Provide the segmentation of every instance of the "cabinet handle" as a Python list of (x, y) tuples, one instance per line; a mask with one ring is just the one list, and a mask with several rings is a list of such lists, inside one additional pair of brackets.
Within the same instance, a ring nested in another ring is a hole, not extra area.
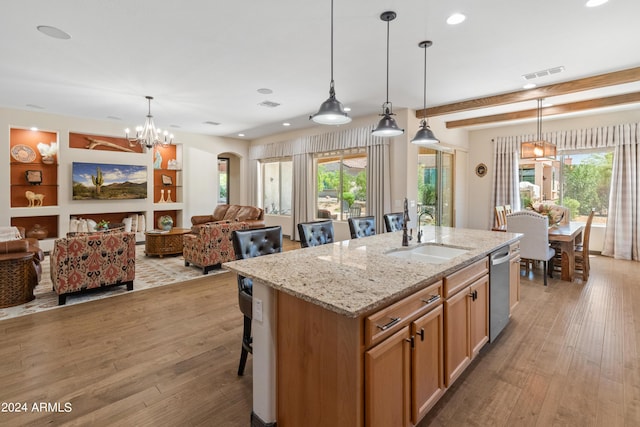
[(419, 335), (421, 339), (421, 341), (424, 341), (424, 332), (425, 334), (424, 328), (421, 328), (419, 332), (416, 332), (416, 335)]
[(401, 318), (402, 317), (391, 317), (389, 322), (383, 325), (376, 325), (380, 330), (384, 331), (390, 328), (400, 322)]
[(421, 299), (421, 301), (427, 304), (429, 304), (439, 300), (441, 298), (440, 295), (429, 295), (431, 296), (427, 299)]
[(414, 336), (410, 336), (412, 337), (405, 339), (405, 341), (410, 343), (410, 347), (412, 350), (415, 346), (415, 343)]
[(475, 301), (477, 299), (478, 295), (477, 290), (473, 290), (475, 291), (469, 291), (471, 292), (467, 295), (472, 298), (472, 301)]

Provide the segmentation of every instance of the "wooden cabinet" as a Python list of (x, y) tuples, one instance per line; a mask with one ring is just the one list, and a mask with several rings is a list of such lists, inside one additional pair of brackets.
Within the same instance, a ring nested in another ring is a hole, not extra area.
[(365, 340), (376, 329), (388, 338), (379, 341), (375, 335), (373, 342), (377, 344), (365, 353), (365, 426), (409, 426), (417, 424), (445, 391), (443, 377), (444, 356), (443, 351), (443, 313), (440, 295), (442, 282), (438, 282), (368, 317), (365, 322)]
[(428, 313), (412, 323), (411, 328), (411, 334), (414, 338), (414, 345), (411, 362), (412, 372), (412, 392), (411, 419), (413, 424), (417, 424), (427, 413), (445, 392), (444, 379), (444, 352), (443, 309), (441, 304)]
[(511, 255), (510, 262), (510, 268), (509, 272), (510, 282), (510, 314), (518, 303), (520, 298), (520, 254), (519, 243), (515, 243), (511, 245), (510, 250)]
[(410, 362), (412, 337), (411, 339), (409, 325), (405, 327), (365, 353), (365, 421), (367, 427), (410, 426), (410, 417), (411, 367)]
[[(475, 263), (447, 277), (444, 281), (445, 295), (450, 295), (444, 303), (445, 363), (445, 384), (448, 388), (455, 381), (488, 341), (489, 324), (488, 307), (489, 298), (488, 271), (488, 258)], [(456, 292), (446, 292), (453, 288)]]

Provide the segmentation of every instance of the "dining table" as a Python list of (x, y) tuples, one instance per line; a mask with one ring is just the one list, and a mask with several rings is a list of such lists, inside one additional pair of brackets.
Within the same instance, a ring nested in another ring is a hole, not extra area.
[(575, 245), (580, 243), (584, 228), (584, 224), (573, 222), (565, 224), (556, 225), (549, 227), (549, 240), (550, 244), (560, 250), (561, 262), (561, 279), (565, 281), (573, 281), (575, 269)]
[[(548, 234), (549, 238), (549, 243), (556, 247), (560, 252), (561, 264), (561, 279), (565, 281), (573, 281), (575, 270), (575, 245), (580, 243), (584, 227), (582, 223), (571, 222), (570, 223), (550, 226)], [(506, 225), (501, 226), (494, 226), (491, 231), (507, 231)]]

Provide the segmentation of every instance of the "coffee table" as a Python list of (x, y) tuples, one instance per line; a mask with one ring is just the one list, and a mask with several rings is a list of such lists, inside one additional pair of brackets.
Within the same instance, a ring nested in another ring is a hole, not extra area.
[(155, 230), (145, 232), (145, 255), (150, 256), (154, 255), (162, 257), (165, 255), (173, 255), (182, 254), (183, 250), (183, 235), (192, 231), (188, 228), (172, 228), (170, 231), (163, 231)]

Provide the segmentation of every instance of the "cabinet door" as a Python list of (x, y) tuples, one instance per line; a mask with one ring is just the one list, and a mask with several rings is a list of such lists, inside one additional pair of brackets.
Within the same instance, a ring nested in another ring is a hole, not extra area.
[(371, 427), (378, 426), (382, 427), (395, 426), (410, 426), (410, 360), (411, 350), (409, 326), (405, 327), (370, 350), (365, 353), (365, 425)]
[(471, 311), (470, 318), (470, 339), (471, 355), (472, 359), (476, 357), (480, 350), (489, 340), (489, 319), (488, 315), (489, 301), (488, 295), (489, 289), (488, 275), (479, 279), (470, 286), (470, 292), (472, 295), (470, 307)]
[(510, 311), (512, 312), (514, 308), (519, 302), (520, 282), (520, 257), (515, 257), (510, 260)]
[(412, 424), (417, 424), (438, 400), (445, 391), (444, 383), (443, 322), (443, 309), (441, 305), (434, 309), (411, 324), (411, 333), (415, 341), (412, 357)]
[(448, 388), (464, 370), (469, 365), (471, 358), (469, 328), (469, 323), (471, 296), (467, 287), (445, 301), (444, 306), (445, 314), (445, 384)]

